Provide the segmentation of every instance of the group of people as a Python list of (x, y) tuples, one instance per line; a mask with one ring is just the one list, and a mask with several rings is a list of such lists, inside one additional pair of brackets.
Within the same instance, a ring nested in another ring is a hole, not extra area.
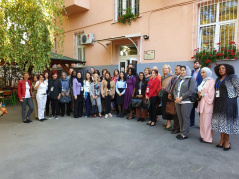
[[(160, 114), (165, 121), (164, 128), (177, 136), (175, 137), (179, 140), (188, 139), (190, 127), (193, 127), (195, 122), (195, 108), (200, 116), (200, 142), (207, 143), (212, 143), (213, 137), (213, 131), (222, 133), (220, 141), (216, 147), (222, 148), (226, 151), (232, 148), (229, 139), (229, 135), (239, 133), (238, 122), (237, 96), (239, 95), (239, 80), (235, 73), (233, 66), (226, 64), (220, 64), (215, 67), (214, 71), (218, 78), (215, 81), (212, 77), (212, 71), (206, 67), (201, 68), (202, 64), (200, 60), (194, 60), (194, 71), (187, 66), (177, 65), (173, 74), (170, 66), (166, 64), (162, 69), (162, 77), (160, 74), (156, 65), (151, 69), (146, 67), (144, 71), (137, 74), (135, 69), (131, 63), (127, 68), (127, 73), (121, 72), (115, 69), (112, 76), (110, 72), (106, 69), (102, 69), (102, 75), (92, 67), (88, 73), (87, 71), (83, 80), (82, 73), (71, 69), (69, 77), (64, 71), (58, 79), (57, 71), (51, 71), (51, 79), (48, 72), (33, 77), (33, 82), (30, 81), (28, 72), (23, 74), (23, 79), (18, 82), (18, 96), (22, 104), (22, 118), (24, 123), (28, 123), (32, 122), (30, 118), (32, 112), (35, 110), (35, 118), (42, 122), (48, 119), (44, 116), (49, 116), (49, 104), (51, 104), (51, 109), (52, 113), (49, 119), (53, 118), (58, 119), (58, 115), (64, 116), (66, 110), (66, 115), (70, 116), (71, 111), (74, 113), (74, 118), (82, 117), (85, 111), (85, 118), (92, 117), (108, 118), (112, 116), (112, 107), (116, 112), (116, 116), (122, 118), (128, 114), (127, 119), (133, 119), (135, 113), (139, 121), (144, 121), (148, 118), (147, 124), (151, 127), (156, 125)], [(141, 105), (134, 106), (135, 98)], [(26, 115), (26, 106), (30, 106)]]

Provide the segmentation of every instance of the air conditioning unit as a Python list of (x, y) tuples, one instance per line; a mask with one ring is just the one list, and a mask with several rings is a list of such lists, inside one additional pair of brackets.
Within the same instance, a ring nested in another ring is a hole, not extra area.
[(94, 42), (94, 34), (92, 33), (88, 33), (90, 34), (82, 34), (81, 37), (81, 43), (82, 45), (89, 44), (93, 44)]

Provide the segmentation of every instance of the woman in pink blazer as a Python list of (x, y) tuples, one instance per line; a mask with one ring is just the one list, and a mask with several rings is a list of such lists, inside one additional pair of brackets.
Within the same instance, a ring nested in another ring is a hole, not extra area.
[(215, 80), (210, 76), (212, 76), (212, 72), (209, 68), (205, 67), (201, 69), (201, 76), (203, 77), (203, 81), (202, 82), (198, 87), (198, 92), (197, 92), (200, 99), (199, 103), (198, 104), (197, 112), (200, 112), (200, 138), (200, 142), (208, 143), (212, 143), (212, 136), (211, 123), (213, 111), (213, 105), (215, 94), (215, 90), (214, 85), (215, 87)]

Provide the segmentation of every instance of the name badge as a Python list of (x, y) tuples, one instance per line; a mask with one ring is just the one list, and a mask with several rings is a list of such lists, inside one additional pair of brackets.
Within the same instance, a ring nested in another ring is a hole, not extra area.
[(149, 88), (147, 88), (146, 91), (146, 93), (149, 93)]
[(141, 95), (141, 90), (142, 89), (138, 90), (139, 95)]
[(54, 87), (51, 87), (51, 91), (55, 90), (54, 89)]
[(108, 92), (110, 92), (109, 88), (107, 91)]
[(81, 87), (81, 91), (83, 91), (83, 87)]
[(216, 97), (220, 97), (220, 91), (218, 90), (216, 90)]

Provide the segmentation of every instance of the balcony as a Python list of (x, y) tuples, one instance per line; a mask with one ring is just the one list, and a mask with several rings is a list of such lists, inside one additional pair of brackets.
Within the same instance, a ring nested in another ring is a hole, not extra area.
[(65, 0), (65, 6), (68, 17), (69, 16), (83, 12), (88, 11), (90, 8), (90, 0)]

